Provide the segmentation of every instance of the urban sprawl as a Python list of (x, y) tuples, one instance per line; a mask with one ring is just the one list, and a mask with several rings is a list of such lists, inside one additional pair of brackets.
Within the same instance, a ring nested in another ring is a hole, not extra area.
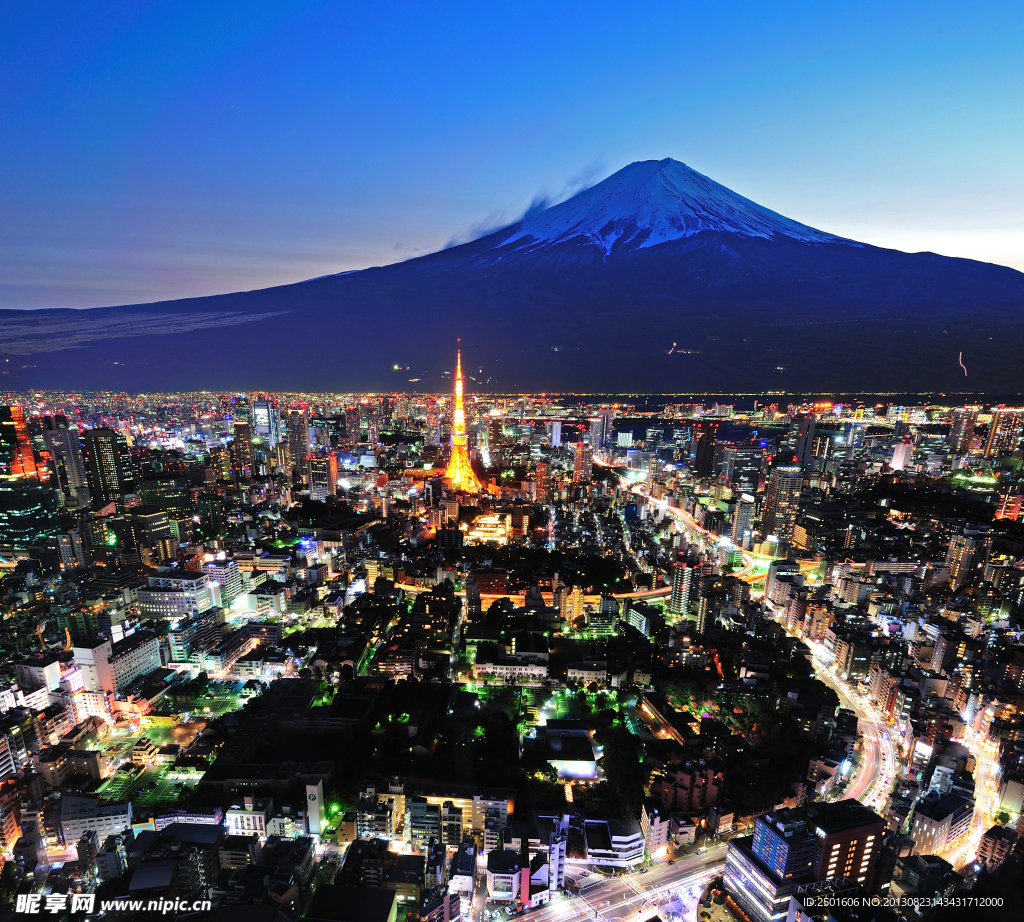
[(1019, 874), (1018, 836), (1024, 829), (1024, 471), (1024, 409), (972, 396), (477, 395), (454, 355), (451, 394), (2, 393), (0, 398), (0, 899), (8, 910), (74, 919), (158, 902), (164, 917), (351, 922), (493, 922), (523, 913), (536, 920), (685, 920), (695, 922), (918, 919), (946, 904), (1002, 906), (1006, 874)]

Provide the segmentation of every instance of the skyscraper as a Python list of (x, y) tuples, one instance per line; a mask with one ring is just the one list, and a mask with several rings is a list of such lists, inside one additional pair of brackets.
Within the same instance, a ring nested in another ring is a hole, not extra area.
[(232, 454), (233, 465), (240, 476), (250, 476), (253, 472), (253, 460), (252, 431), (249, 423), (243, 422), (235, 422), (233, 431)]
[(562, 433), (561, 432), (562, 424), (560, 420), (552, 421), (551, 438), (551, 446), (557, 448), (561, 446)]
[(550, 471), (548, 462), (538, 462), (536, 466), (536, 497), (538, 501), (545, 501), (548, 497), (550, 486)]
[[(307, 457), (309, 449), (310, 434), (308, 416), (305, 410), (291, 410), (288, 419), (288, 439), (295, 466), (301, 467)], [(353, 441), (358, 441), (358, 435), (354, 438), (347, 432), (347, 437)], [(348, 428), (348, 417), (346, 413), (346, 427)]]
[(599, 410), (597, 416), (591, 420), (590, 433), (590, 444), (594, 451), (599, 451), (606, 447), (610, 440), (614, 421), (614, 411), (607, 407)]
[(953, 410), (948, 442), (952, 451), (958, 454), (969, 454), (973, 438), (975, 427), (981, 408), (977, 406), (969, 406)]
[(574, 454), (574, 466), (573, 479), (574, 483), (586, 482), (592, 480), (592, 465), (593, 451), (592, 447), (585, 442), (581, 440), (575, 443)]
[(23, 411), (20, 406), (0, 407), (0, 544), (23, 548), (56, 534), (59, 529), (56, 513), (58, 502), (57, 490), (49, 484), (46, 470), (37, 466)]
[(457, 368), (455, 380), (455, 402), (452, 421), (452, 453), (445, 476), (451, 483), (453, 489), (469, 492), (477, 492), (483, 489), (472, 469), (467, 448), (466, 424), (463, 400), (463, 378), (461, 370), (461, 348), (457, 356)]
[(792, 540), (803, 482), (803, 474), (800, 466), (792, 465), (773, 468), (767, 485), (765, 506), (762, 518), (762, 534), (764, 538), (774, 534), (781, 544), (787, 544)]
[(1011, 452), (1017, 448), (1024, 433), (1024, 409), (1019, 409), (1000, 407), (993, 411), (992, 419), (984, 450), (985, 457), (998, 456), (1002, 454)]
[(714, 471), (715, 449), (718, 423), (712, 422), (696, 422), (694, 426), (694, 436), (696, 440), (696, 446), (694, 468), (696, 475), (702, 477), (709, 477), (713, 475)]
[(688, 615), (690, 611), (690, 596), (692, 576), (692, 570), (685, 562), (675, 562), (672, 569), (672, 586), (669, 607), (671, 613), (678, 616)]
[(895, 471), (900, 471), (904, 470), (913, 453), (913, 445), (901, 442), (897, 444), (894, 448), (893, 456), (890, 465), (891, 469)]
[(760, 486), (761, 470), (765, 451), (757, 442), (752, 444), (730, 445), (725, 446), (722, 455), (722, 474), (730, 483), (734, 490), (755, 494)]
[(123, 433), (107, 428), (85, 430), (83, 439), (88, 481), (93, 501), (96, 506), (104, 506), (119, 499), (124, 495), (135, 492), (136, 486), (136, 477), (133, 463), (127, 441)]
[(323, 501), (329, 496), (334, 496), (337, 492), (338, 470), (337, 456), (331, 452), (324, 458), (309, 458), (307, 462), (308, 485), (310, 498), (314, 500)]
[(57, 466), (59, 478), (62, 488), (73, 503), (81, 503), (86, 500), (87, 476), (82, 454), (81, 439), (78, 430), (69, 428), (66, 416), (47, 417), (45, 421), (44, 438)]
[(795, 415), (792, 420), (791, 435), (795, 441), (795, 462), (804, 470), (811, 470), (814, 466), (815, 415), (810, 413)]
[(987, 561), (988, 554), (991, 548), (992, 538), (987, 535), (975, 533), (968, 535), (960, 534), (952, 536), (947, 551), (946, 564), (950, 569), (949, 584), (955, 590), (969, 582), (974, 572), (982, 568)]
[(270, 449), (274, 449), (280, 439), (280, 418), (276, 402), (268, 398), (264, 398), (256, 401), (253, 405), (253, 418), (254, 432)]
[(745, 548), (749, 547), (749, 540), (753, 525), (755, 505), (754, 498), (748, 494), (742, 494), (733, 512), (731, 538), (733, 544)]

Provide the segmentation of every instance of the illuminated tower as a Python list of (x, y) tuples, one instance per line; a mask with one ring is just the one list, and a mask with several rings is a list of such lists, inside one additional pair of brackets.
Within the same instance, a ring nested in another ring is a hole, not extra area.
[(455, 382), (455, 403), (453, 415), (452, 450), (450, 461), (445, 476), (451, 483), (453, 489), (469, 492), (478, 492), (483, 488), (472, 470), (467, 450), (466, 423), (463, 402), (463, 379), (461, 369), (461, 349), (458, 354)]

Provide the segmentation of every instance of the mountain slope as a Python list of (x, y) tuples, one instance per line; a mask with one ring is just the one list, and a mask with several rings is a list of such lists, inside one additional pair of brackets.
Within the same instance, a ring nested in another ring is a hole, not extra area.
[[(0, 312), (0, 373), (10, 389), (33, 387), (175, 389), (443, 390), (449, 388), (452, 342), (461, 335), (471, 390), (691, 391), (720, 390), (1020, 390), (1024, 382), (1016, 357), (1024, 343), (1024, 274), (1003, 267), (927, 254), (908, 254), (857, 243), (797, 223), (749, 201), (674, 160), (634, 163), (589, 190), (487, 237), (406, 262), (264, 290), (147, 305), (79, 311)], [(966, 379), (957, 359), (962, 351), (971, 378)]]

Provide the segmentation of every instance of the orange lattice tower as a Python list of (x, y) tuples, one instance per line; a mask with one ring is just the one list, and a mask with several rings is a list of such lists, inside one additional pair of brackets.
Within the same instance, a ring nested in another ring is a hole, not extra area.
[(453, 415), (452, 450), (450, 461), (445, 476), (451, 483), (452, 489), (470, 492), (478, 492), (482, 490), (482, 486), (472, 469), (467, 449), (466, 424), (463, 400), (463, 378), (461, 370), (461, 349), (458, 350), (457, 369), (455, 380), (455, 403)]

